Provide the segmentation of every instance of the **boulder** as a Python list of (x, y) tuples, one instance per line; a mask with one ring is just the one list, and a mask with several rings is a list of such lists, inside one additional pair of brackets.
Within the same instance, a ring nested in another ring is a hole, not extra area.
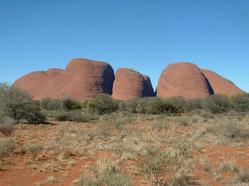
[(210, 70), (202, 69), (202, 72), (209, 82), (214, 92), (214, 94), (220, 94), (230, 96), (235, 96), (233, 95), (244, 93), (244, 91), (237, 87), (234, 83), (227, 79), (226, 79), (223, 77)]
[(209, 83), (198, 67), (194, 64), (186, 62), (178, 62), (180, 63), (171, 64), (163, 71), (158, 82), (157, 92), (157, 96), (162, 98), (175, 97), (181, 96), (182, 97), (188, 99), (201, 98), (206, 97), (214, 93)]
[(92, 98), (104, 93), (112, 95), (112, 87), (114, 79), (114, 73), (112, 67), (108, 63), (84, 59), (77, 58), (72, 60), (67, 66), (65, 70), (59, 69), (50, 69), (46, 71), (33, 72), (23, 76), (14, 82), (14, 86), (18, 87), (30, 93), (34, 100), (40, 100), (46, 98), (58, 99), (65, 97), (70, 97), (73, 99), (80, 101)]
[(154, 96), (154, 91), (149, 77), (131, 69), (123, 68), (121, 68), (116, 71), (114, 84), (113, 85), (113, 93), (112, 97), (115, 99), (120, 100), (127, 100), (135, 98), (143, 97), (147, 97)]

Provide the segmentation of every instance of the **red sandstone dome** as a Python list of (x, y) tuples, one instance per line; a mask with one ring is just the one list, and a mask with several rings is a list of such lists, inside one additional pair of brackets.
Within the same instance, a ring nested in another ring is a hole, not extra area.
[(181, 63), (170, 64), (162, 73), (159, 80), (157, 90), (157, 96), (163, 98), (174, 97), (179, 96), (183, 97), (187, 99), (200, 98), (208, 96), (212, 93), (212, 89), (206, 78), (204, 76), (199, 68), (194, 64), (186, 62), (179, 62)]
[(67, 66), (65, 70), (59, 69), (50, 69), (46, 71), (33, 72), (24, 76), (20, 78), (14, 82), (14, 86), (18, 87), (30, 93), (33, 98), (40, 100), (46, 98), (51, 98), (56, 99), (66, 97), (70, 97), (76, 100), (83, 100), (87, 99), (92, 98), (103, 93), (112, 94), (112, 87), (114, 79), (114, 73), (112, 67), (108, 63), (79, 58), (77, 59), (73, 59)]
[(231, 81), (226, 79), (212, 71), (204, 69), (202, 69), (202, 72), (209, 82), (214, 92), (214, 94), (224, 94), (222, 95), (232, 96), (238, 94), (244, 93), (244, 91), (243, 91), (239, 88), (232, 82)]
[(112, 97), (115, 99), (122, 100), (126, 100), (141, 97), (147, 97), (152, 96), (154, 95), (154, 91), (149, 77), (131, 69), (123, 68), (119, 68), (121, 69), (118, 69), (115, 75), (115, 80), (113, 86), (113, 93)]

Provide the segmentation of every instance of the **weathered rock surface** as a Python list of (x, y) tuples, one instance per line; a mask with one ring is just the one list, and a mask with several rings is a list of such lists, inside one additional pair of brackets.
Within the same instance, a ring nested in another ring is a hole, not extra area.
[(136, 71), (129, 69), (125, 68), (121, 68), (119, 69), (118, 69), (115, 75), (115, 80), (113, 86), (113, 93), (112, 97), (115, 99), (121, 100), (125, 100), (142, 97), (147, 97), (154, 96), (154, 91), (149, 77), (142, 74)]
[[(80, 101), (93, 98), (103, 93), (111, 95), (114, 99), (125, 100), (142, 97), (147, 97), (154, 96), (154, 91), (149, 77), (131, 69), (123, 68), (117, 69), (115, 80), (114, 82), (114, 73), (112, 68), (108, 63), (78, 58), (70, 61), (65, 70), (55, 68), (44, 71), (33, 72), (23, 76), (14, 82), (14, 86), (18, 87), (30, 93), (33, 99), (40, 100), (45, 98), (60, 99), (58, 98), (70, 97), (76, 100)], [(200, 69), (194, 64), (186, 62), (179, 62), (181, 63), (170, 64), (162, 73), (158, 82), (157, 91), (157, 96), (163, 98), (179, 96), (189, 99), (205, 97), (214, 94), (222, 94), (230, 96), (243, 93), (245, 92), (235, 85), (235, 84), (212, 71), (203, 69), (203, 70)]]
[(50, 69), (46, 71), (33, 72), (22, 77), (14, 82), (14, 86), (18, 87), (30, 93), (33, 98), (34, 99), (38, 100), (46, 98), (50, 98), (54, 99), (66, 97), (70, 97), (76, 100), (83, 100), (91, 98), (103, 93), (112, 94), (112, 89), (114, 78), (114, 73), (112, 67), (108, 63), (83, 59), (77, 58), (79, 59), (73, 59), (67, 66), (65, 70), (59, 69)]
[(159, 80), (157, 90), (157, 96), (163, 98), (174, 97), (179, 96), (183, 97), (187, 99), (200, 98), (205, 97), (210, 95), (214, 92), (213, 91), (210, 85), (205, 77), (202, 73), (200, 69), (194, 64), (186, 62), (179, 62), (181, 63), (170, 64), (162, 73)]
[(229, 96), (232, 96), (238, 94), (244, 93), (244, 91), (237, 87), (234, 83), (229, 80), (228, 80), (212, 71), (204, 69), (202, 69), (202, 72), (204, 75), (208, 80), (214, 92), (214, 94), (221, 94)]

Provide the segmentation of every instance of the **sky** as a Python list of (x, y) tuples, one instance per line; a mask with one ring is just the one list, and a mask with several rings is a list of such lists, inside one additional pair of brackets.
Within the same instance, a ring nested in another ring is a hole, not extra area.
[(115, 70), (121, 67), (131, 68), (150, 76), (154, 89), (162, 71), (168, 64), (183, 61), (195, 63), (201, 68), (208, 68), (231, 80), (244, 90), (249, 91), (249, 0), (0, 0), (0, 82), (6, 82), (13, 83), (16, 79), (29, 72), (43, 70), (50, 68), (64, 68), (72, 58), (80, 57), (109, 62)]

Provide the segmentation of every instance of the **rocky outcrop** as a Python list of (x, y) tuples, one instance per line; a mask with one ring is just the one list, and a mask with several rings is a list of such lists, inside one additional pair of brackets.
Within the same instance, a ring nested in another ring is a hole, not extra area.
[(209, 82), (214, 92), (214, 94), (220, 94), (224, 95), (231, 96), (238, 94), (244, 93), (244, 91), (237, 87), (234, 83), (229, 80), (228, 80), (212, 71), (204, 69), (202, 69), (202, 72)]
[[(22, 89), (30, 93), (34, 100), (40, 100), (45, 98), (60, 99), (58, 98), (70, 97), (76, 100), (81, 101), (93, 98), (103, 93), (111, 95), (114, 99), (121, 100), (127, 100), (135, 98), (154, 96), (154, 91), (149, 77), (131, 69), (123, 68), (118, 69), (114, 79), (114, 73), (112, 68), (108, 63), (78, 58), (70, 61), (65, 70), (53, 68), (46, 71), (33, 72), (23, 76), (14, 82), (14, 86)], [(229, 96), (244, 93), (244, 91), (237, 87), (235, 84), (212, 71), (203, 69), (203, 70), (200, 69), (194, 64), (186, 62), (179, 62), (181, 63), (170, 64), (162, 73), (158, 82), (156, 93), (158, 97), (164, 98), (180, 96), (187, 99), (202, 98), (214, 94), (221, 94)]]
[(125, 68), (122, 68), (118, 69), (115, 75), (115, 80), (113, 86), (113, 93), (112, 97), (115, 99), (121, 100), (125, 100), (142, 97), (149, 97), (154, 95), (154, 93), (152, 85), (149, 77), (142, 74), (136, 71), (129, 69)]
[(179, 96), (183, 97), (187, 99), (199, 98), (206, 97), (214, 93), (209, 83), (198, 67), (194, 64), (186, 62), (179, 62), (181, 63), (170, 64), (162, 73), (159, 80), (157, 90), (157, 96), (163, 98), (174, 97)]
[(59, 99), (57, 98), (70, 97), (79, 101), (88, 99), (104, 93), (108, 94), (112, 94), (112, 89), (114, 78), (114, 73), (112, 67), (108, 63), (83, 59), (73, 59), (67, 66), (65, 70), (59, 69), (50, 69), (46, 71), (33, 72), (22, 77), (14, 82), (14, 86), (18, 87), (30, 93), (33, 99), (40, 100), (46, 98)]

